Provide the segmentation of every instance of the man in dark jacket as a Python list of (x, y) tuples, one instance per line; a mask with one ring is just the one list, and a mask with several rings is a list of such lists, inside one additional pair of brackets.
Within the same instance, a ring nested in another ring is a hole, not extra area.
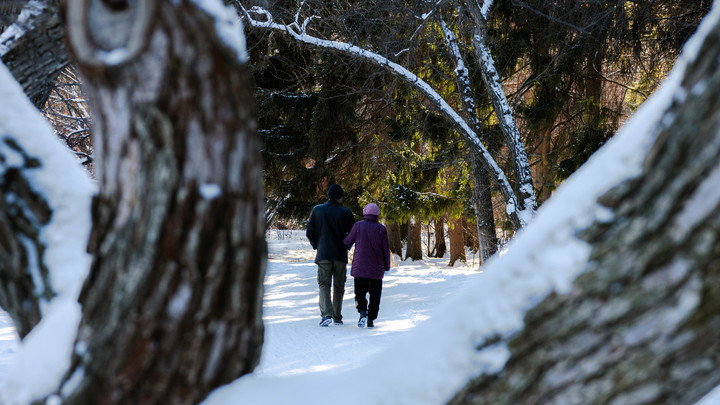
[[(319, 326), (329, 326), (333, 320), (336, 324), (342, 324), (342, 316), (341, 312), (347, 274), (348, 250), (343, 241), (355, 222), (354, 217), (349, 209), (341, 205), (345, 193), (340, 185), (333, 184), (328, 191), (329, 200), (325, 203), (314, 207), (311, 212), (307, 226), (306, 235), (312, 246), (317, 252), (315, 260), (318, 267), (317, 277), (319, 286), (319, 305), (322, 318)], [(330, 295), (331, 281), (334, 286), (332, 300)]]

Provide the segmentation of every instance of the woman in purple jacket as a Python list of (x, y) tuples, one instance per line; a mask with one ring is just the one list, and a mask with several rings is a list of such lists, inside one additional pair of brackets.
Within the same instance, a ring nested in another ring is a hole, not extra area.
[[(356, 307), (360, 314), (360, 318), (358, 322), (358, 327), (374, 328), (374, 321), (378, 316), (382, 286), (382, 280), (384, 273), (390, 269), (390, 255), (388, 238), (386, 228), (378, 222), (380, 211), (378, 205), (369, 202), (363, 209), (363, 220), (356, 222), (344, 240), (344, 244), (349, 248), (355, 243), (354, 254), (351, 269), (351, 274), (354, 278), (354, 286)], [(365, 296), (369, 293), (369, 304)]]

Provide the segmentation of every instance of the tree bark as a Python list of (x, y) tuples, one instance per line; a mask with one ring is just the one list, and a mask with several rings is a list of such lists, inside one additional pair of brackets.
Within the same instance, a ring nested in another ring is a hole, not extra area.
[[(496, 252), (498, 243), (495, 230), (494, 213), (489, 182), (489, 175), (482, 162), (482, 157), (477, 151), (470, 149), (471, 172), (473, 183), (473, 198), (472, 205), (475, 212), (479, 240), (481, 260), (483, 262)], [(460, 98), (464, 118), (477, 134), (481, 134), (481, 126), (477, 118), (476, 105), (470, 86), (470, 78), (455, 35), (442, 19), (440, 21), (446, 42), (453, 58), (452, 59), (455, 64), (455, 72), (456, 84), (462, 96)]]
[(473, 188), (473, 198), (472, 203), (476, 216), (478, 236), (478, 242), (481, 261), (483, 263), (498, 251), (498, 240), (496, 231), (489, 178), (486, 171), (479, 161), (479, 157), (473, 155), (471, 167), (474, 185)]
[[(533, 184), (532, 175), (527, 155), (516, 124), (515, 119), (501, 84), (486, 42), (487, 35), (485, 18), (476, 1), (464, 1), (465, 4), (475, 23), (475, 33), (473, 37), (473, 47), (483, 80), (486, 86), (490, 100), (507, 144), (516, 177), (516, 188), (515, 193), (518, 198), (519, 210), (534, 213), (537, 204)], [(530, 218), (519, 218), (523, 223)], [(521, 227), (514, 224), (517, 230)]]
[[(42, 256), (47, 246), (40, 236), (42, 228), (48, 223), (52, 215), (52, 210), (44, 196), (33, 189), (28, 178), (28, 173), (41, 166), (41, 162), (32, 156), (10, 137), (6, 135), (1, 141), (0, 150), (0, 306), (10, 314), (20, 339), (24, 338), (41, 319), (40, 301), (47, 301), (55, 296), (48, 269)], [(12, 161), (10, 154), (16, 154), (22, 157), (23, 164), (15, 166), (5, 163)]]
[(42, 110), (60, 72), (69, 65), (70, 61), (65, 44), (65, 32), (61, 22), (59, 0), (31, 0), (24, 5), (22, 14), (14, 23), (5, 29), (0, 37), (0, 58), (23, 88), (26, 94), (38, 109)]
[(389, 243), (390, 252), (398, 255), (402, 258), (402, 243), (400, 225), (397, 223), (390, 223), (386, 225), (388, 233)]
[(641, 175), (618, 185), (598, 200), (612, 212), (612, 220), (595, 224), (580, 233), (592, 246), (590, 260), (583, 274), (576, 279), (571, 294), (551, 294), (525, 316), (525, 329), (509, 340), (511, 356), (501, 374), (483, 375), (472, 381), (453, 398), (452, 404), (535, 404), (546, 403), (591, 404), (650, 403), (692, 404), (720, 383), (720, 357), (717, 343), (720, 339), (720, 211), (720, 118), (716, 112), (720, 106), (720, 70), (717, 65), (720, 54), (720, 26), (716, 21), (713, 29), (699, 47), (696, 59), (687, 66), (681, 86), (682, 92), (659, 119), (659, 133), (643, 164)]
[(417, 217), (412, 217), (408, 222), (408, 229), (406, 253), (404, 259), (418, 260), (422, 260), (422, 244), (421, 240), (422, 236), (422, 220)]
[(448, 265), (449, 267), (453, 267), (456, 261), (459, 260), (466, 262), (465, 249), (465, 245), (463, 235), (463, 219), (459, 217), (450, 219), (449, 224), (450, 259)]
[(435, 218), (434, 223), (435, 240), (434, 257), (440, 258), (444, 256), (447, 250), (446, 240), (445, 235), (445, 216)]
[(233, 14), (215, 16), (194, 1), (113, 3), (89, 0), (68, 0), (68, 42), (84, 77), (93, 114), (99, 191), (92, 205), (93, 227), (89, 246), (95, 257), (80, 297), (83, 312), (70, 368), (56, 394), (67, 404), (198, 404), (213, 389), (253, 370), (259, 359), (263, 336), (261, 304), (266, 252), (260, 147), (250, 106), (252, 98), (249, 72), (244, 63), (244, 51), (225, 42), (229, 35), (243, 36), (239, 25), (219, 26), (233, 20)]

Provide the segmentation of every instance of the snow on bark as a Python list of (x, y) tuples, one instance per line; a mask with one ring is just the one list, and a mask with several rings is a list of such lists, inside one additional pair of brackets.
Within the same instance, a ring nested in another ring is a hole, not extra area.
[[(263, 336), (261, 305), (266, 249), (260, 144), (252, 111), (252, 89), (249, 69), (239, 61), (238, 49), (227, 44), (242, 42), (225, 36), (243, 34), (220, 15), (222, 0), (199, 2), (192, 0), (131, 2), (118, 11), (99, 0), (69, 0), (67, 6), (72, 26), (67, 35), (84, 81), (93, 112), (99, 190), (92, 203), (93, 228), (87, 248), (94, 256), (79, 299), (83, 309), (69, 368), (51, 393), (66, 403), (198, 403), (211, 390), (253, 370), (259, 359)], [(113, 49), (125, 54), (120, 60), (106, 58)], [(96, 24), (97, 18), (105, 18), (113, 24)]]
[[(24, 308), (39, 300), (42, 320), (24, 340), (15, 365), (0, 388), (0, 403), (27, 403), (40, 391), (50, 389), (67, 367), (69, 360), (69, 352), (79, 318), (80, 308), (76, 297), (89, 268), (90, 258), (86, 251), (90, 225), (90, 203), (95, 187), (75, 157), (57, 138), (50, 127), (35, 109), (7, 69), (0, 64), (0, 98), (3, 104), (0, 110), (0, 204), (0, 224), (5, 213), (11, 214), (5, 218), (15, 226), (5, 230), (0, 238), (0, 256), (5, 253), (4, 244), (15, 236), (23, 238), (27, 256), (34, 259), (19, 262), (0, 260), (0, 304), (13, 315), (19, 333), (23, 337), (33, 325), (24, 324), (29, 319)], [(5, 276), (36, 273), (35, 296), (21, 297), (21, 312), (13, 312), (3, 296), (11, 286), (4, 280)], [(43, 205), (46, 219), (36, 216), (38, 205)], [(6, 268), (8, 264), (20, 264), (20, 267)], [(10, 398), (11, 394), (21, 399), (16, 402)], [(13, 183), (25, 185), (19, 190)]]
[(15, 22), (4, 30), (0, 36), (0, 55), (6, 54), (11, 48), (12, 43), (25, 35), (26, 31), (34, 29), (33, 18), (41, 15), (46, 10), (46, 5), (39, 1), (35, 0), (31, 0), (24, 6)]
[[(342, 398), (348, 404), (378, 403), (389, 404), (446, 403), (460, 387), (474, 378), (503, 370), (512, 351), (506, 342), (523, 330), (526, 312), (550, 295), (568, 294), (583, 297), (582, 291), (575, 290), (573, 283), (587, 269), (591, 246), (578, 238), (578, 230), (586, 229), (594, 223), (609, 223), (615, 218), (614, 213), (598, 201), (610, 190), (643, 173), (643, 161), (647, 157), (663, 123), (663, 113), (673, 104), (675, 96), (687, 92), (680, 86), (685, 67), (696, 56), (698, 39), (693, 39), (661, 88), (646, 101), (615, 136), (561, 186), (541, 208), (533, 222), (512, 241), (505, 255), (493, 257), (484, 268), (483, 275), (464, 290), (459, 291), (434, 311), (433, 316), (368, 363), (355, 369), (294, 377), (274, 378), (266, 376), (249, 376), (219, 391), (206, 401), (204, 405), (221, 405), (238, 399), (261, 404), (286, 403), (304, 394), (321, 391), (330, 385), (338, 392), (356, 390), (358, 381), (376, 388), (359, 396), (353, 395)], [(677, 291), (680, 295), (676, 305), (661, 313), (660, 321), (654, 324), (662, 330), (663, 322), (674, 325), (697, 303), (698, 287), (691, 281)], [(654, 277), (644, 280), (644, 284), (666, 284), (691, 269), (684, 268), (680, 257), (672, 266)], [(581, 335), (569, 348), (562, 344), (542, 346), (548, 350), (538, 350), (541, 357), (556, 346), (559, 351), (583, 351), (593, 334)], [(718, 176), (712, 171), (693, 194), (692, 201), (718, 195), (709, 185)], [(618, 397), (618, 403), (637, 403), (631, 399), (653, 390), (653, 386), (636, 386), (639, 390), (628, 389), (625, 396)], [(602, 307), (602, 312), (589, 312), (589, 316), (600, 315), (611, 318), (623, 313), (620, 307)], [(587, 360), (585, 372), (613, 353), (601, 351)], [(559, 367), (546, 379), (550, 384), (572, 376)], [(625, 330), (624, 337), (637, 341), (643, 328)], [(720, 10), (715, 10), (712, 21), (718, 22)], [(705, 218), (712, 218), (713, 211), (704, 211)], [(512, 291), (512, 294), (498, 295), (496, 291)], [(668, 178), (663, 171), (655, 176)], [(608, 286), (603, 284), (604, 297)], [(688, 210), (698, 206), (691, 203)], [(653, 346), (646, 341), (642, 346)], [(705, 358), (714, 354), (710, 350)]]
[(525, 148), (516, 125), (514, 114), (509, 104), (496, 69), (492, 56), (485, 40), (486, 36), (485, 15), (491, 6), (487, 1), (485, 5), (485, 14), (475, 0), (466, 0), (466, 4), (475, 22), (475, 33), (473, 37), (474, 49), (489, 96), (511, 155), (517, 178), (518, 188), (519, 215), (523, 224), (527, 224), (532, 217), (537, 206), (536, 198), (533, 187), (532, 176)]
[(493, 0), (485, 0), (480, 8), (481, 12), (483, 17), (487, 19), (489, 13), (489, 9), (490, 9), (493, 3)]
[[(473, 183), (473, 205), (476, 215), (476, 224), (478, 232), (481, 258), (483, 262), (497, 251), (497, 241), (492, 200), (487, 177), (487, 171), (478, 164), (478, 158), (474, 152), (471, 157), (471, 163)], [(453, 61), (455, 65), (454, 71), (457, 85), (461, 95), (461, 107), (464, 111), (467, 120), (479, 135), (480, 125), (477, 118), (475, 101), (471, 89), (469, 74), (455, 34), (447, 25), (443, 19), (439, 18), (441, 28)], [(513, 208), (507, 213), (516, 229), (521, 227), (520, 218)]]
[(196, 5), (215, 18), (215, 28), (220, 38), (232, 49), (237, 53), (239, 62), (244, 63), (248, 61), (248, 57), (243, 26), (242, 21), (231, 6), (226, 6), (220, 2), (199, 0), (193, 0)]
[(0, 36), (0, 58), (23, 88), (26, 94), (39, 109), (43, 108), (56, 78), (61, 71), (69, 65), (69, 57), (66, 50), (64, 38), (64, 31), (59, 15), (59, 2), (46, 2), (31, 0), (25, 4), (16, 21), (4, 30)]
[[(240, 5), (250, 25), (257, 28), (264, 28), (284, 32), (300, 42), (326, 49), (337, 51), (344, 54), (362, 58), (388, 70), (403, 79), (431, 101), (432, 105), (436, 107), (455, 127), (463, 138), (475, 147), (482, 158), (482, 162), (500, 190), (508, 207), (515, 207), (512, 211), (520, 218), (527, 218), (520, 212), (515, 194), (505, 174), (489, 153), (475, 132), (445, 100), (426, 82), (402, 66), (378, 54), (348, 43), (322, 39), (308, 34), (305, 29), (313, 17), (306, 18), (302, 23), (298, 21), (286, 25), (273, 22), (272, 13), (261, 7), (257, 6), (247, 9)], [(264, 22), (250, 16), (257, 15), (264, 17)], [(535, 205), (531, 205), (534, 210)]]

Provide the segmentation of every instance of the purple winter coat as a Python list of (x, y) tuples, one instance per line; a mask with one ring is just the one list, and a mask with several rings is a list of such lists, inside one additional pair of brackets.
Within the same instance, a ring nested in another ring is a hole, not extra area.
[(351, 275), (355, 277), (375, 279), (382, 279), (385, 271), (390, 270), (390, 254), (388, 237), (386, 228), (378, 222), (378, 217), (374, 215), (365, 215), (363, 220), (356, 222), (353, 226), (349, 234), (344, 238), (344, 244), (349, 248), (355, 243), (355, 249), (351, 269)]

